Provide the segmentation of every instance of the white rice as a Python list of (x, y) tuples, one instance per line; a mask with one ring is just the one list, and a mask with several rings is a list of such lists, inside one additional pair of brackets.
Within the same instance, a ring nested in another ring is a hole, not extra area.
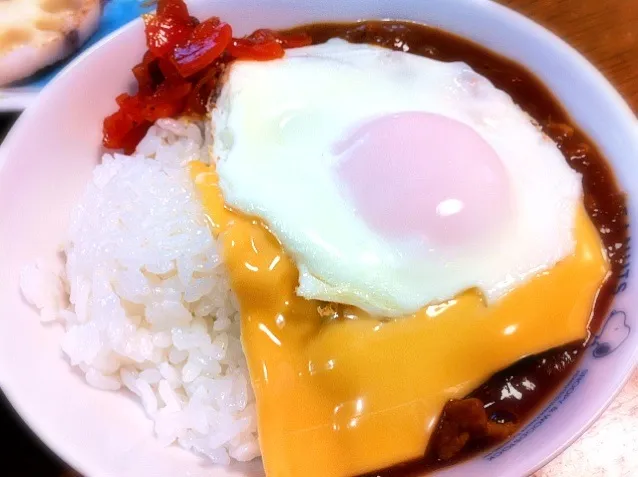
[(199, 125), (185, 121), (161, 120), (151, 129), (134, 156), (105, 155), (85, 193), (72, 215), (68, 243), (64, 246), (65, 266), (60, 274), (41, 264), (28, 267), (23, 271), (22, 287), (25, 297), (39, 309), (43, 322), (60, 321), (66, 330), (62, 346), (72, 365), (80, 368), (91, 386), (111, 391), (127, 389), (138, 397), (148, 416), (154, 421), (157, 437), (167, 445), (176, 442), (183, 447), (209, 457), (215, 463), (228, 464), (231, 459), (247, 461), (259, 455), (254, 398), (240, 341), (239, 317), (237, 305), (229, 286), (229, 281), (186, 168), (189, 161), (206, 157), (202, 132)]

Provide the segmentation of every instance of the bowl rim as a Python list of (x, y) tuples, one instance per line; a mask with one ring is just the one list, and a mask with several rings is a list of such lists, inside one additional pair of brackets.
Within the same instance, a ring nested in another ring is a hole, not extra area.
[[(597, 88), (613, 106), (631, 132), (633, 128), (634, 139), (638, 145), (638, 119), (624, 99), (605, 76), (576, 49), (550, 30), (518, 12), (492, 0), (466, 0), (471, 3), (480, 4), (482, 9), (493, 10), (494, 14), (506, 17), (541, 36), (555, 48), (567, 54), (576, 62), (576, 66), (594, 82)], [(135, 28), (139, 28), (142, 23), (142, 18), (137, 18), (117, 29), (73, 59), (57, 76), (42, 89), (37, 98), (20, 116), (7, 135), (0, 149), (0, 173), (1, 175), (10, 155), (9, 151), (18, 144), (16, 131), (23, 129), (38, 113), (38, 103), (69, 76), (79, 72), (85, 59), (108, 44), (117, 40), (124, 33)], [(569, 433), (570, 437), (562, 444), (526, 470), (526, 474), (531, 474), (551, 461), (571, 445), (598, 419), (614, 400), (638, 368), (638, 347), (635, 347), (622, 372), (623, 378), (614, 385), (603, 405)], [(27, 410), (22, 408), (16, 396), (8, 389), (3, 389), (6, 399), (19, 416), (21, 420), (27, 424), (31, 433), (46, 446), (47, 450), (77, 470), (86, 471), (74, 455), (65, 455), (52, 440), (44, 437), (38, 424)], [(187, 1), (190, 6), (203, 0)], [(528, 66), (522, 63), (523, 67), (529, 70)], [(492, 51), (491, 47), (481, 46)], [(445, 469), (453, 469), (454, 465)]]
[[(612, 84), (610, 80), (598, 69), (575, 47), (549, 29), (519, 12), (493, 0), (472, 0), (475, 2), (488, 3), (499, 13), (504, 16), (509, 16), (512, 20), (523, 24), (555, 45), (555, 47), (561, 49), (571, 56), (579, 68), (589, 75), (599, 89), (600, 93), (604, 94), (626, 123), (629, 129), (633, 129), (634, 142), (638, 143), (638, 112), (634, 113), (625, 99)], [(638, 370), (638, 347), (635, 347), (632, 355), (623, 371), (623, 377), (612, 389), (604, 403), (600, 408), (570, 433), (570, 437), (563, 443), (537, 463), (528, 467), (525, 475), (531, 475), (552, 461), (561, 454), (585, 433), (601, 416), (610, 406), (630, 380), (634, 372)], [(556, 97), (556, 99), (564, 109), (564, 104)], [(532, 72), (541, 82), (545, 84), (536, 74)], [(528, 69), (527, 65), (521, 64), (524, 68)], [(555, 93), (548, 87), (549, 93)], [(572, 376), (578, 368), (571, 372)]]

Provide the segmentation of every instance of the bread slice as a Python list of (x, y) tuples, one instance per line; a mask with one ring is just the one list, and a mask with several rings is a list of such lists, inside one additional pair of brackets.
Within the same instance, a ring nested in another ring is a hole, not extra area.
[(100, 0), (0, 0), (0, 87), (35, 74), (39, 70), (68, 56), (76, 50), (94, 33), (98, 26), (102, 9)]

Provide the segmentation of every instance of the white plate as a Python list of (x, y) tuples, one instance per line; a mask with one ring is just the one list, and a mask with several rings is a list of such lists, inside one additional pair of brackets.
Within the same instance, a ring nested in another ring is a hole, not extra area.
[[(140, 407), (125, 395), (103, 392), (88, 387), (64, 360), (59, 349), (60, 329), (40, 326), (35, 312), (24, 303), (19, 291), (19, 271), (38, 257), (51, 256), (64, 237), (71, 207), (83, 189), (99, 157), (102, 119), (115, 109), (114, 97), (132, 85), (131, 67), (140, 60), (145, 48), (141, 22), (137, 21), (99, 44), (74, 62), (40, 94), (39, 100), (22, 115), (0, 152), (0, 386), (26, 422), (59, 455), (89, 477), (125, 477), (217, 477), (261, 474), (260, 463), (229, 468), (215, 467), (176, 447), (164, 448), (154, 440), (151, 424)], [(610, 85), (576, 52), (542, 28), (492, 2), (480, 0), (355, 0), (344, 2), (337, 0), (200, 0), (196, 13), (220, 16), (231, 23), (239, 35), (261, 27), (284, 27), (306, 22), (368, 18), (404, 18), (431, 24), (464, 35), (528, 66), (549, 85), (583, 129), (590, 134), (610, 160), (630, 198), (633, 219), (637, 195), (638, 126), (633, 115)], [(638, 333), (627, 331), (638, 324), (638, 285), (629, 274), (626, 288), (613, 303), (625, 325), (606, 329), (603, 338), (611, 343), (604, 358), (589, 352), (556, 400), (505, 446), (439, 473), (446, 476), (491, 475), (516, 477), (529, 474), (577, 437), (598, 416), (627, 379), (637, 360)], [(632, 220), (632, 233), (636, 231), (636, 221)]]

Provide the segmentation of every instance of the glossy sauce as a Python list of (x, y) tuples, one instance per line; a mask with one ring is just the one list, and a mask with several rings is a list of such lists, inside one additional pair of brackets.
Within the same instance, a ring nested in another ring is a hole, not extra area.
[[(261, 445), (269, 475), (352, 475), (390, 466), (398, 462), (414, 460), (415, 464), (395, 466), (384, 474), (417, 474), (437, 463), (425, 452), (430, 435), (436, 436), (437, 420), (447, 400), (473, 394), (489, 405), (495, 421), (521, 422), (569, 370), (564, 356), (574, 357), (578, 346), (547, 353), (544, 358), (531, 358), (488, 380), (491, 374), (530, 354), (570, 342), (584, 342), (594, 295), (607, 272), (598, 235), (584, 211), (579, 213), (576, 235), (578, 243), (575, 254), (515, 291), (490, 308), (484, 306), (479, 295), (471, 290), (444, 304), (428, 307), (408, 319), (393, 321), (373, 319), (352, 308), (300, 299), (294, 292), (297, 282), (297, 269), (264, 224), (224, 207), (214, 170), (196, 163), (192, 171), (211, 221), (211, 227), (220, 240), (233, 287), (240, 301), (243, 341), (257, 398)], [(520, 68), (455, 37), (416, 25), (378, 22), (365, 25), (315, 25), (301, 28), (319, 42), (334, 36), (389, 45), (444, 60), (462, 59), (511, 95), (526, 110), (531, 113), (561, 145), (572, 164), (580, 164), (585, 172), (586, 206), (597, 227), (614, 232), (602, 235), (607, 247), (616, 248), (609, 238), (623, 238), (623, 198), (607, 207), (610, 198), (618, 196), (615, 185), (601, 158), (578, 132), (570, 131), (552, 97)], [(526, 379), (535, 384), (534, 393), (526, 393), (515, 407), (500, 398), (503, 386), (520, 384), (516, 379)], [(611, 278), (596, 305), (595, 327), (608, 303), (609, 288), (616, 285)], [(537, 115), (543, 111), (528, 109), (525, 103), (544, 104), (552, 107), (544, 121)], [(538, 93), (522, 100), (507, 87), (510, 83), (529, 93)], [(478, 65), (491, 65), (506, 85), (471, 61), (478, 57)], [(490, 443), (470, 442), (465, 453)], [(436, 56), (448, 45), (447, 55), (460, 54), (459, 58)], [(610, 254), (616, 273), (619, 262)], [(551, 378), (542, 380), (544, 370)]]

